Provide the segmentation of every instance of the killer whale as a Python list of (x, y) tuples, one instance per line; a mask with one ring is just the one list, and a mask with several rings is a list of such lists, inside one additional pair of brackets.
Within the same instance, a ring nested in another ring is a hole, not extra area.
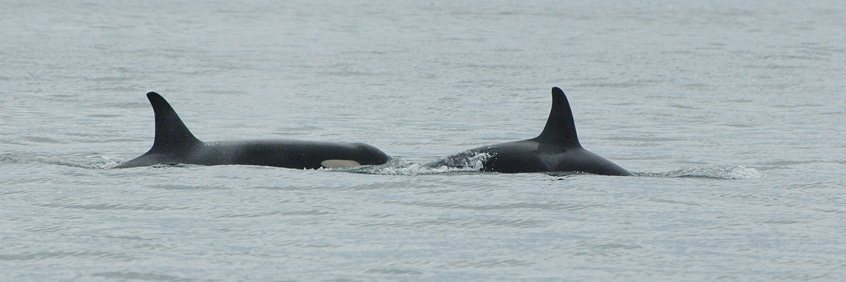
[(154, 92), (148, 92), (147, 97), (153, 107), (155, 118), (155, 136), (153, 145), (145, 154), (116, 166), (115, 168), (126, 168), (171, 163), (206, 165), (253, 165), (305, 169), (352, 167), (363, 165), (382, 165), (390, 159), (384, 152), (370, 145), (361, 143), (321, 142), (294, 140), (259, 140), (212, 142), (203, 142), (196, 138), (189, 130), (168, 102), (160, 95)]
[[(583, 148), (579, 142), (571, 109), (565, 94), (559, 87), (553, 87), (552, 92), (552, 107), (546, 124), (540, 135), (534, 138), (525, 140), (485, 146), (460, 153), (448, 157), (435, 163), (434, 166), (466, 167), (475, 165), (479, 170), (506, 173), (541, 172), (583, 172), (601, 175), (632, 176), (631, 172), (608, 160)], [(482, 167), (477, 167), (480, 162)]]

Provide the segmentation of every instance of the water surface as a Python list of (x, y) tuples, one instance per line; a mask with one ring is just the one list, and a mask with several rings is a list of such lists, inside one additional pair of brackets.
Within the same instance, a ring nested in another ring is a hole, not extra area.
[[(153, 2), (121, 1), (53, 2), (5, 1), (0, 21), (0, 280), (148, 280), (171, 281), (244, 280), (718, 280), (839, 280), (846, 275), (846, 189), (842, 175), (846, 170), (846, 79), (846, 8), (840, 1), (784, 2), (641, 3), (478, 1), (344, 1)], [(145, 152), (153, 141), (153, 113), (143, 94), (155, 90), (167, 98), (196, 136), (205, 141), (276, 138), (370, 143), (395, 158), (388, 165), (344, 170), (304, 170), (242, 166), (161, 166), (127, 169), (108, 169)], [(571, 174), (494, 174), (424, 166), (438, 158), (478, 146), (530, 138), (539, 134), (548, 115), (551, 87), (560, 86), (569, 96), (583, 146), (636, 173), (637, 178)]]

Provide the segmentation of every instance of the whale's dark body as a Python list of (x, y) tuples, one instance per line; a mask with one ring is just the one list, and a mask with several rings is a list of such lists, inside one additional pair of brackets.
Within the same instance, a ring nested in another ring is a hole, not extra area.
[(136, 158), (118, 165), (117, 168), (135, 167), (169, 163), (208, 165), (254, 165), (304, 169), (348, 167), (363, 165), (378, 165), (386, 163), (389, 157), (377, 148), (363, 143), (320, 142), (293, 140), (268, 140), (213, 142), (202, 142), (191, 133), (173, 109), (163, 97), (151, 91), (147, 96), (154, 110), (155, 116), (155, 139), (152, 148), (144, 154)]
[(609, 175), (630, 176), (632, 173), (610, 161), (583, 148), (578, 139), (571, 109), (564, 92), (555, 86), (552, 90), (552, 107), (545, 127), (540, 135), (531, 139), (486, 146), (463, 152), (449, 157), (436, 163), (436, 165), (459, 166), (467, 166), (469, 162), (481, 161), (482, 166), (480, 170), (507, 173), (540, 172), (583, 172), (602, 175)]

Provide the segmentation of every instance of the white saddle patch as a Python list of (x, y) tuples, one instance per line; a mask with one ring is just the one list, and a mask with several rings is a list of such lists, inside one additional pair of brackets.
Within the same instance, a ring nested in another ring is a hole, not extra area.
[(352, 160), (330, 159), (329, 160), (325, 160), (321, 162), (321, 165), (325, 168), (348, 168), (360, 166), (362, 165), (353, 160)]

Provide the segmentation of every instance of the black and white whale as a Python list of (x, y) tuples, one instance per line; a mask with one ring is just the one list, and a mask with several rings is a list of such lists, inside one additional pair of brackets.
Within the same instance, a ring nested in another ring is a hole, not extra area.
[(564, 92), (556, 86), (552, 91), (552, 107), (545, 127), (540, 135), (531, 139), (486, 146), (463, 152), (446, 158), (435, 163), (434, 166), (466, 167), (474, 167), (486, 171), (507, 173), (542, 172), (582, 172), (603, 175), (632, 176), (631, 172), (608, 160), (583, 148), (578, 139), (571, 109)]
[(152, 148), (144, 154), (136, 158), (120, 164), (115, 168), (125, 168), (172, 163), (206, 165), (259, 165), (300, 169), (341, 168), (369, 165), (382, 165), (390, 159), (387, 155), (375, 147), (361, 143), (319, 142), (292, 140), (267, 140), (212, 142), (202, 142), (191, 133), (174, 110), (164, 98), (155, 92), (151, 92), (146, 95), (153, 108), (155, 116), (155, 138)]

